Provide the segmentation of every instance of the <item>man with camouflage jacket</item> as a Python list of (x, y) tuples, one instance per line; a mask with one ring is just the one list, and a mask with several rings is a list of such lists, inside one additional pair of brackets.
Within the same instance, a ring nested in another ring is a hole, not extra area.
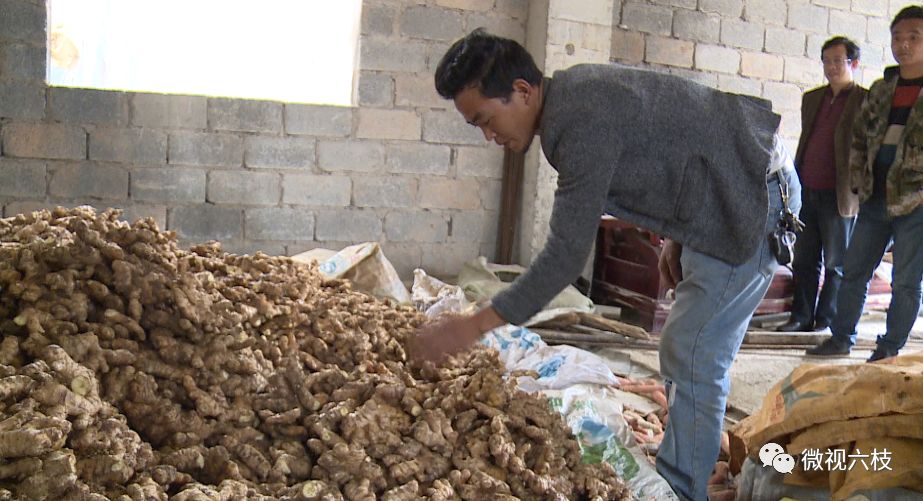
[(900, 11), (891, 24), (891, 49), (900, 66), (886, 69), (884, 78), (874, 83), (854, 127), (850, 161), (851, 184), (861, 203), (855, 229), (845, 259), (843, 282), (837, 298), (837, 314), (831, 327), (832, 337), (806, 352), (811, 355), (847, 355), (856, 339), (856, 326), (863, 310), (870, 279), (890, 244), (893, 254), (892, 297), (888, 310), (885, 335), (878, 337), (876, 349), (867, 361), (871, 362), (896, 355), (906, 342), (920, 309), (923, 274), (923, 253), (920, 248), (923, 237), (923, 100), (920, 91), (923, 86), (923, 6), (909, 6)]

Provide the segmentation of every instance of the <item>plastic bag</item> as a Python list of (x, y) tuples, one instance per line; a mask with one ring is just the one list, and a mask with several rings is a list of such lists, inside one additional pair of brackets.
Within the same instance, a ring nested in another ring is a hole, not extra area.
[[(512, 281), (519, 275), (525, 272), (525, 268), (517, 265), (508, 265), (488, 264), (486, 258), (482, 256), (475, 260), (465, 264), (459, 274), (458, 279), (459, 286), (463, 289), (467, 298), (478, 305), (486, 303), (495, 295), (509, 286)], [(582, 294), (574, 286), (569, 286), (562, 291), (541, 311), (527, 321), (523, 325), (527, 326), (550, 320), (566, 313), (579, 311), (589, 313), (593, 311), (594, 306), (591, 300)]]
[(411, 300), (414, 307), (431, 319), (446, 313), (464, 313), (473, 308), (473, 304), (467, 300), (461, 287), (447, 284), (426, 274), (424, 270), (418, 268), (414, 270), (414, 280), (411, 290)]
[(518, 386), (524, 391), (530, 392), (549, 389), (562, 389), (576, 384), (587, 383), (616, 386), (620, 383), (603, 359), (593, 353), (567, 345), (558, 345), (537, 348), (512, 365), (511, 370), (534, 370), (540, 375), (537, 379), (530, 376), (522, 376), (518, 378)]
[(577, 438), (584, 461), (592, 463), (607, 461), (626, 482), (637, 500), (674, 500), (678, 499), (668, 484), (656, 471), (636, 444), (630, 427), (622, 416), (623, 408), (620, 392), (614, 389), (619, 382), (603, 360), (594, 354), (568, 346), (549, 346), (535, 333), (523, 327), (508, 325), (488, 332), (480, 343), (496, 349), (507, 370), (535, 370), (541, 376), (537, 379), (523, 375), (517, 380), (519, 388), (528, 392), (538, 391), (547, 396), (552, 407), (563, 416)]
[(331, 255), (332, 250), (316, 249), (292, 256), (293, 260), (305, 263), (316, 261), (320, 272), (329, 279), (342, 278), (349, 280), (355, 289), (382, 299), (390, 299), (400, 303), (410, 303), (410, 295), (393, 266), (386, 258), (378, 243), (368, 242), (347, 247)]
[(608, 462), (627, 484), (636, 499), (653, 501), (674, 500), (679, 499), (669, 485), (658, 473), (635, 444), (630, 427), (622, 416), (623, 407), (609, 389), (598, 385), (581, 385), (572, 386), (562, 390), (543, 390), (543, 394), (548, 396), (552, 407), (562, 415), (577, 439), (580, 446), (584, 462), (591, 463)]
[(483, 345), (493, 348), (498, 351), (500, 360), (509, 372), (520, 360), (537, 350), (548, 346), (540, 336), (526, 328), (507, 324), (485, 334), (480, 341)]

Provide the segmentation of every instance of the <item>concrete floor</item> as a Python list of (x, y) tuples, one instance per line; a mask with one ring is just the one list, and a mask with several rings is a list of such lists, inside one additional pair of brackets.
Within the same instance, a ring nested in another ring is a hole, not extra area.
[[(758, 410), (769, 389), (798, 366), (804, 363), (856, 364), (864, 362), (874, 348), (862, 346), (853, 349), (849, 357), (814, 357), (805, 355), (803, 348), (791, 349), (754, 350), (742, 349), (731, 368), (731, 387), (728, 403), (731, 409), (728, 414), (731, 419), (739, 419)], [(657, 374), (659, 370), (657, 350), (615, 348), (605, 347), (591, 350), (603, 357), (615, 372), (633, 377), (650, 377)], [(883, 312), (874, 311), (864, 315), (858, 327), (859, 339), (874, 343), (876, 336), (884, 332), (885, 316)], [(919, 317), (913, 329), (910, 338), (902, 353), (923, 351), (923, 317)]]

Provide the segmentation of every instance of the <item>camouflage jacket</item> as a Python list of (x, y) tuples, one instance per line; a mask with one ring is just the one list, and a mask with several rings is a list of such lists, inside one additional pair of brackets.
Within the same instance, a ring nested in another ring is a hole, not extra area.
[[(849, 164), (851, 187), (862, 203), (873, 194), (873, 168), (878, 151), (887, 131), (892, 100), (898, 79), (898, 66), (886, 68), (884, 78), (875, 82), (870, 89), (867, 99), (854, 123), (852, 144)], [(892, 216), (899, 216), (908, 214), (923, 202), (923, 92), (914, 105), (898, 143), (895, 159), (888, 173), (886, 191), (888, 213)]]

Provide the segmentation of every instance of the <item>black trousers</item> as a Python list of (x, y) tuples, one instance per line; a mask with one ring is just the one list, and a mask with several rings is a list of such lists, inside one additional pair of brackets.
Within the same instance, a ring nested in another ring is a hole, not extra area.
[[(805, 224), (805, 228), (796, 241), (793, 265), (794, 287), (794, 294), (791, 319), (808, 325), (830, 325), (836, 313), (837, 294), (843, 275), (843, 265), (848, 243), (855, 225), (856, 217), (845, 218), (839, 215), (835, 190), (813, 190), (803, 186), (802, 195), (802, 207), (799, 217)], [(824, 271), (823, 287), (818, 297), (820, 274), (822, 267)]]

